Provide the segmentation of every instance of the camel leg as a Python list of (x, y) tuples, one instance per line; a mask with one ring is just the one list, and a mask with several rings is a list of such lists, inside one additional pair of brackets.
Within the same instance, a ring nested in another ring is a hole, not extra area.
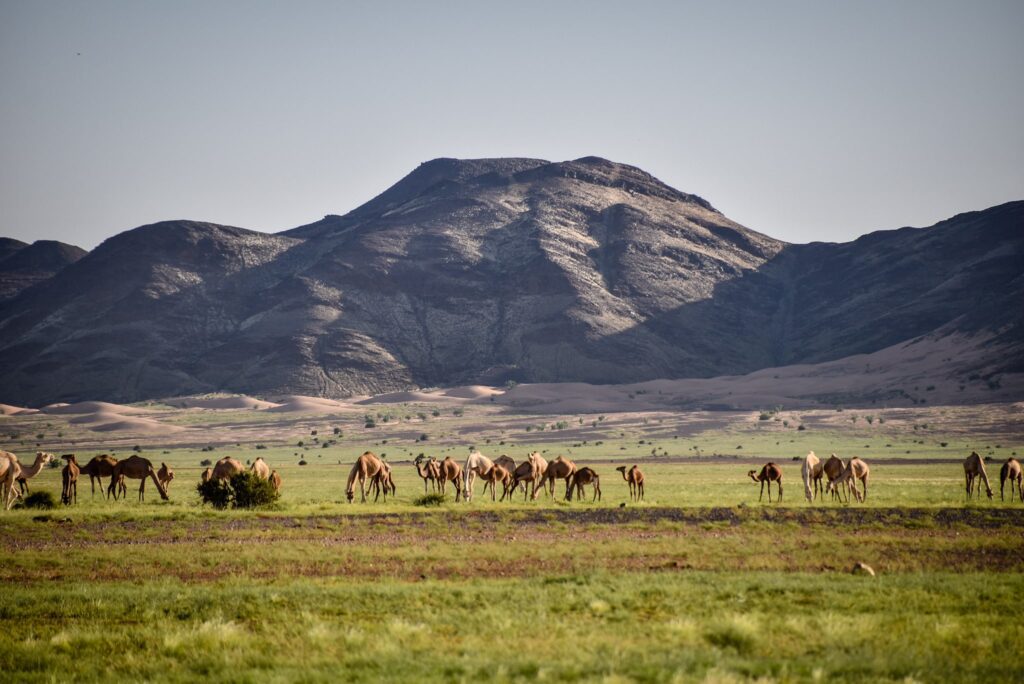
[(140, 481), (139, 496), (139, 501), (144, 503), (144, 493), (146, 480), (144, 476)]
[[(763, 498), (765, 483), (763, 480), (761, 483), (761, 489), (759, 497), (759, 502), (761, 502)], [(770, 499), (770, 488), (769, 490), (769, 501)]]

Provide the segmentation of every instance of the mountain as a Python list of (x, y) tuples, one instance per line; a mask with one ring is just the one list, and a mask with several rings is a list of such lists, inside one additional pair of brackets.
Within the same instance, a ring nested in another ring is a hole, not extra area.
[(660, 378), (707, 377), (869, 353), (926, 335), (983, 338), (991, 354), (971, 357), (985, 374), (1021, 372), (1021, 296), (1024, 292), (1024, 201), (958, 216), (930, 228), (877, 232), (845, 244), (788, 245), (728, 220), (703, 198), (676, 190), (634, 167), (591, 157), (556, 163), (533, 159), (436, 160), (427, 162), (377, 197), (348, 213), (274, 235), (198, 222), (170, 221), (118, 234), (58, 274), (0, 306), (0, 373), (5, 401), (26, 404), (86, 398), (125, 401), (219, 390), (266, 395), (295, 393), (337, 397), (415, 387), (469, 383), (554, 382), (630, 383)]
[(50, 278), (59, 271), (82, 258), (88, 252), (76, 246), (54, 241), (40, 240), (30, 245), (20, 241), (8, 238), (0, 238), (0, 301), (13, 298), (29, 287)]

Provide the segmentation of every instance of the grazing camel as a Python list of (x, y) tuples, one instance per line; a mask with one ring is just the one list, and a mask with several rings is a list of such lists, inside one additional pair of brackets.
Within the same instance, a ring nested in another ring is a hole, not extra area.
[(208, 482), (213, 479), (213, 468), (207, 467), (201, 474), (201, 482), (204, 483)]
[(808, 502), (812, 502), (817, 495), (821, 482), (823, 470), (823, 464), (813, 451), (809, 451), (804, 460), (801, 470), (801, 476), (804, 483), (805, 493)]
[(350, 471), (346, 486), (346, 497), (348, 502), (352, 503), (354, 499), (355, 482), (358, 478), (361, 492), (361, 502), (366, 503), (366, 493), (365, 489), (367, 480), (371, 480), (371, 485), (373, 484), (372, 480), (381, 470), (383, 466), (381, 459), (371, 452), (367, 451), (357, 458)]
[[(504, 454), (493, 459), (494, 465), (503, 467), (510, 475), (514, 472), (516, 465), (514, 459)], [(494, 484), (489, 480), (485, 480), (482, 494), (486, 494), (487, 489)], [(505, 497), (503, 491), (502, 501)]]
[(158, 492), (163, 500), (168, 500), (167, 492), (163, 485), (157, 477), (157, 473), (152, 464), (149, 460), (133, 454), (129, 458), (119, 461), (114, 467), (111, 482), (108, 488), (108, 492), (112, 492), (116, 501), (118, 495), (119, 487), (123, 487), (126, 492), (125, 478), (136, 479), (140, 480), (139, 495), (139, 501), (144, 501), (146, 478), (151, 478), (157, 488)]
[(463, 492), (462, 485), (463, 485), (462, 468), (455, 460), (450, 457), (446, 457), (439, 465), (439, 479), (440, 491), (443, 496), (446, 492), (446, 488), (448, 481), (452, 482), (456, 492), (456, 502), (458, 502), (462, 496)]
[(616, 468), (622, 475), (629, 487), (631, 501), (634, 500), (639, 501), (644, 498), (644, 483), (645, 479), (644, 475), (637, 465), (633, 465), (627, 472), (626, 466), (621, 466)]
[(269, 479), (270, 475), (270, 469), (269, 467), (262, 457), (257, 457), (251, 466), (250, 470), (258, 477), (263, 480)]
[(275, 492), (279, 493), (281, 488), (282, 482), (280, 474), (275, 470), (273, 470), (270, 475), (269, 480), (273, 487)]
[(29, 489), (26, 481), (37, 475), (42, 469), (45, 466), (54, 459), (53, 454), (41, 451), (36, 453), (35, 459), (32, 465), (27, 467), (21, 465), (21, 474), (17, 480), (22, 496), (28, 493)]
[(504, 467), (499, 465), (495, 465), (489, 470), (479, 475), (484, 484), (484, 493), (488, 486), (490, 487), (492, 495), (492, 501), (496, 501), (496, 487), (499, 482), (503, 485), (503, 493), (501, 500), (505, 500), (506, 494), (511, 500), (510, 486), (512, 479), (511, 473)]
[(62, 469), (62, 494), (61, 499), (63, 504), (69, 505), (73, 502), (77, 505), (77, 480), (80, 474), (80, 468), (78, 465), (75, 454), (67, 454), (60, 457), (67, 462)]
[(244, 467), (242, 463), (236, 459), (226, 456), (217, 461), (214, 465), (212, 473), (212, 478), (218, 480), (229, 479), (235, 475), (244, 472)]
[[(551, 497), (554, 498), (555, 479), (564, 479), (566, 486), (566, 496), (568, 497), (571, 484), (571, 479), (577, 468), (576, 464), (560, 455), (550, 462), (543, 476), (541, 486), (543, 491), (546, 482)], [(536, 491), (533, 498), (537, 497)]]
[(783, 492), (782, 483), (783, 475), (780, 467), (772, 462), (768, 462), (755, 476), (756, 470), (748, 471), (748, 475), (755, 483), (759, 482), (761, 485), (761, 490), (759, 498), (759, 503), (762, 499), (764, 494), (765, 484), (768, 484), (768, 491), (769, 503), (771, 503), (771, 483), (776, 482), (778, 486), (778, 502), (782, 502)]
[(976, 452), (972, 452), (964, 461), (963, 466), (965, 474), (967, 499), (972, 497), (975, 482), (978, 481), (978, 494), (980, 498), (981, 483), (984, 482), (986, 493), (989, 499), (993, 499), (993, 492), (990, 486), (983, 460)]
[[(851, 458), (843, 472), (833, 485), (837, 486), (843, 484), (847, 484), (857, 500), (863, 502), (866, 500), (870, 470), (869, 466), (860, 458), (855, 457)], [(864, 489), (863, 494), (859, 491), (856, 483), (860, 479)]]
[(594, 493), (592, 501), (597, 501), (601, 500), (601, 492), (599, 478), (598, 474), (592, 469), (588, 467), (584, 467), (577, 470), (572, 477), (572, 487), (568, 495), (566, 500), (572, 500), (571, 491), (575, 490), (577, 500), (586, 500), (585, 495), (584, 486), (590, 484), (593, 486)]
[(530, 460), (526, 460), (517, 465), (512, 475), (512, 482), (511, 486), (514, 491), (522, 483), (524, 495), (524, 502), (530, 494), (530, 486), (532, 482), (534, 490), (536, 487), (535, 472), (535, 463)]
[(170, 483), (174, 478), (174, 473), (172, 468), (170, 468), (167, 464), (162, 462), (161, 467), (157, 472), (157, 480), (164, 486), (165, 490), (169, 490)]
[(1022, 468), (1020, 463), (1017, 459), (1010, 457), (1002, 466), (1000, 472), (1000, 488), (1001, 500), (1004, 500), (1003, 494), (1005, 481), (1010, 480), (1011, 496), (1011, 503), (1012, 503), (1016, 486), (1019, 501), (1024, 502), (1024, 475), (1022, 475)]
[(101, 477), (111, 477), (113, 473), (113, 469), (118, 461), (106, 454), (94, 456), (85, 466), (80, 466), (80, 474), (89, 476), (92, 490), (92, 496), (95, 495), (96, 482), (99, 481), (101, 494), (105, 494)]
[[(831, 492), (833, 501), (837, 499), (842, 500), (841, 492), (835, 483), (845, 470), (846, 466), (834, 453), (822, 464), (822, 471), (827, 479), (826, 490)], [(847, 501), (849, 500), (848, 491), (847, 492)]]
[(21, 496), (19, 489), (16, 485), (17, 479), (21, 472), (21, 467), (16, 455), (10, 452), (0, 450), (0, 491), (3, 495), (3, 505), (5, 510), (9, 510), (13, 505), (15, 500)]
[(482, 454), (478, 451), (474, 450), (470, 454), (466, 461), (463, 471), (463, 501), (471, 502), (473, 494), (473, 484), (477, 476), (481, 476), (491, 470), (494, 466), (494, 462), (490, 459)]
[[(431, 486), (437, 492), (439, 485), (439, 481), (440, 471), (439, 467), (435, 468), (436, 460), (432, 459), (427, 460), (426, 457), (421, 454), (413, 462), (419, 476), (423, 479), (424, 485), (424, 493), (428, 494), (428, 482)], [(423, 464), (426, 459), (427, 463)]]

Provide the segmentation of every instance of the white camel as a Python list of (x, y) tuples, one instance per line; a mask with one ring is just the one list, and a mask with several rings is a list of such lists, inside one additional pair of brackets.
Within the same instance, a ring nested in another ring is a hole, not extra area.
[(490, 472), (494, 465), (493, 461), (474, 449), (470, 454), (466, 461), (463, 471), (464, 482), (463, 497), (466, 502), (471, 501), (473, 494), (473, 483), (477, 476), (482, 476)]
[(822, 474), (822, 463), (813, 451), (809, 451), (805, 458), (804, 462), (801, 469), (801, 474), (805, 489), (805, 496), (809, 502), (813, 502), (815, 496), (819, 487)]

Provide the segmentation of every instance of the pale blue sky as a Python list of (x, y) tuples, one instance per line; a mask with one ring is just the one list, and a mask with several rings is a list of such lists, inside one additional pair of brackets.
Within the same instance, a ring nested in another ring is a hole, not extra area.
[(351, 209), (379, 193), (423, 161), (437, 157), (529, 156), (557, 160), (596, 155), (639, 166), (681, 190), (701, 195), (730, 217), (756, 230), (790, 241), (847, 240), (874, 229), (930, 224), (950, 215), (1024, 197), (1024, 3), (1020, 2), (380, 2), (131, 1), (49, 2), (0, 0), (0, 234), (24, 239), (56, 238), (90, 248), (114, 233), (161, 219), (190, 218), (275, 232)]

